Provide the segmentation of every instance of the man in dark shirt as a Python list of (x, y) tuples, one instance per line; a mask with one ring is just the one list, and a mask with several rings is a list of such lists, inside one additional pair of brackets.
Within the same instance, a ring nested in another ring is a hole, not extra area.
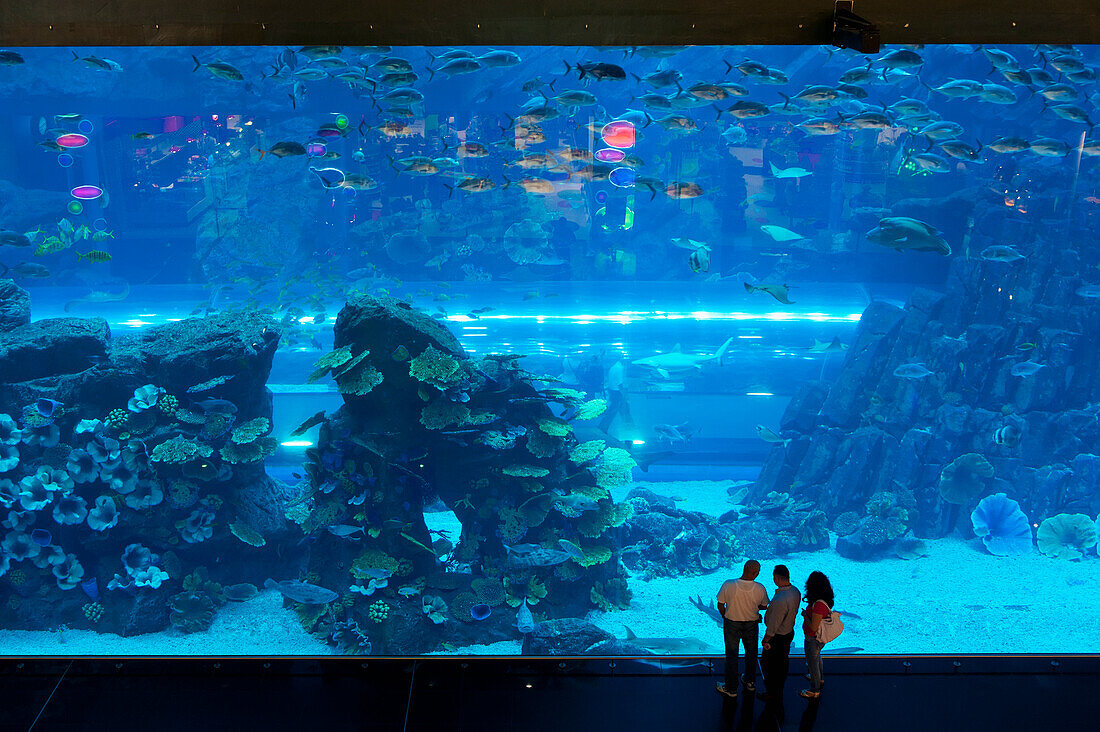
[(789, 666), (789, 654), (794, 635), (794, 628), (798, 615), (801, 599), (800, 591), (789, 582), (789, 569), (784, 565), (777, 565), (773, 571), (773, 579), (777, 589), (767, 609), (764, 620), (766, 628), (762, 646), (761, 665), (768, 693), (759, 695), (766, 700), (779, 700), (788, 674)]

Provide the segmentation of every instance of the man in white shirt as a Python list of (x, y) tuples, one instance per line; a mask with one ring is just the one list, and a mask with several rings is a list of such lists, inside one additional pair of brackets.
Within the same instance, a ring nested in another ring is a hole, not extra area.
[(755, 581), (760, 571), (760, 564), (755, 560), (749, 560), (745, 563), (741, 579), (724, 581), (717, 596), (717, 610), (722, 615), (726, 657), (725, 670), (725, 683), (716, 684), (717, 691), (729, 697), (736, 697), (739, 644), (744, 644), (746, 668), (743, 678), (745, 690), (750, 694), (755, 691), (755, 679), (757, 662), (758, 626), (761, 620), (760, 611), (766, 608), (769, 600), (766, 590), (763, 585)]

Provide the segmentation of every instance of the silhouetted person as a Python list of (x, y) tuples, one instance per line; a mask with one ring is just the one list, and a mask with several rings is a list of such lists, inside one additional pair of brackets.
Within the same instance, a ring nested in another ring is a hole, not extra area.
[(744, 687), (750, 694), (755, 691), (755, 676), (757, 660), (758, 626), (760, 619), (759, 611), (767, 607), (768, 596), (764, 586), (755, 581), (760, 571), (760, 563), (754, 560), (749, 560), (745, 563), (741, 579), (724, 581), (717, 596), (717, 608), (723, 619), (723, 629), (726, 661), (725, 668), (725, 683), (716, 683), (716, 690), (729, 697), (736, 697), (739, 644), (743, 644), (745, 649), (745, 672), (743, 677)]
[(789, 655), (794, 636), (794, 630), (798, 615), (802, 595), (790, 582), (788, 568), (784, 565), (777, 565), (773, 571), (773, 579), (777, 588), (764, 617), (765, 633), (762, 645), (761, 666), (768, 693), (760, 695), (767, 700), (780, 700), (789, 669)]
[(828, 578), (821, 572), (814, 570), (807, 579), (805, 589), (806, 608), (803, 612), (803, 628), (805, 635), (805, 653), (811, 681), (810, 688), (801, 691), (800, 696), (814, 700), (819, 697), (823, 684), (823, 671), (821, 653), (824, 644), (817, 640), (816, 634), (821, 623), (830, 613), (834, 603), (834, 593)]

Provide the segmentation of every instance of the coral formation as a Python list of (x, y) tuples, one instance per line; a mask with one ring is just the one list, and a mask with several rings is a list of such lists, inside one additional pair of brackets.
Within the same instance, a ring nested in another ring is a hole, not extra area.
[(974, 532), (981, 539), (990, 553), (1000, 556), (1031, 553), (1033, 544), (1030, 522), (1017, 501), (1010, 499), (1003, 493), (996, 493), (982, 499), (971, 514), (971, 519)]
[(1045, 555), (1054, 558), (1081, 559), (1089, 548), (1096, 546), (1098, 539), (1097, 526), (1089, 516), (1082, 514), (1059, 514), (1045, 519), (1039, 526), (1036, 537), (1039, 550)]

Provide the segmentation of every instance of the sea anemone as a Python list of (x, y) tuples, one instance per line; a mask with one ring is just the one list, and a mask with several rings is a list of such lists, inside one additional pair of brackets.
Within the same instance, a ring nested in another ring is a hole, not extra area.
[(74, 435), (85, 435), (87, 439), (95, 437), (106, 429), (106, 425), (100, 419), (81, 419), (74, 428)]
[(971, 514), (971, 520), (975, 534), (981, 537), (989, 553), (1000, 556), (1031, 553), (1032, 549), (1032, 535), (1030, 523), (1017, 501), (1008, 498), (1005, 493), (997, 493), (983, 498)]
[(88, 508), (84, 498), (72, 492), (59, 495), (52, 512), (53, 517), (56, 522), (63, 525), (74, 525), (82, 523), (88, 515)]
[(176, 521), (176, 526), (185, 542), (190, 543), (199, 543), (212, 536), (213, 532), (212, 525), (215, 518), (214, 512), (202, 507), (193, 510), (186, 520)]
[(18, 499), (18, 490), (16, 484), (9, 479), (0, 478), (0, 503), (5, 507), (10, 508)]
[(43, 482), (37, 473), (35, 475), (27, 476), (20, 481), (20, 492), (19, 503), (23, 509), (36, 511), (42, 509), (52, 501), (54, 491), (60, 491), (60, 486), (53, 483)]
[(135, 413), (144, 411), (151, 408), (156, 405), (162, 395), (166, 393), (165, 389), (156, 386), (152, 384), (148, 384), (135, 390), (132, 398), (128, 400), (127, 407), (128, 410)]
[(102, 470), (113, 470), (121, 461), (121, 450), (119, 442), (112, 438), (99, 435), (88, 444), (87, 451), (92, 457)]
[[(42, 547), (41, 551), (32, 561), (38, 568), (43, 569), (60, 564), (65, 561), (65, 551), (60, 547), (52, 544)], [(32, 535), (32, 541), (34, 540)]]
[(90, 528), (96, 531), (104, 531), (113, 527), (119, 522), (119, 514), (117, 506), (110, 496), (102, 495), (95, 500), (95, 507), (89, 511), (87, 518), (87, 522)]
[(138, 472), (149, 468), (149, 458), (147, 446), (143, 440), (137, 439), (131, 439), (126, 444), (121, 453), (124, 464), (132, 471)]
[(85, 450), (77, 448), (70, 452), (66, 464), (66, 468), (70, 476), (75, 483), (89, 483), (98, 479), (100, 475), (99, 467), (95, 459)]
[(40, 446), (46, 448), (56, 446), (60, 440), (60, 429), (56, 424), (51, 423), (43, 425), (24, 427), (21, 434), (23, 443), (29, 446)]
[(84, 569), (73, 553), (66, 553), (64, 557), (63, 561), (54, 565), (52, 571), (56, 579), (58, 587), (64, 590), (69, 590), (73, 589), (79, 585), (84, 575)]
[(15, 561), (22, 561), (29, 558), (34, 558), (41, 552), (42, 548), (31, 539), (30, 535), (23, 532), (12, 531), (5, 536), (0, 545), (3, 550), (3, 554), (8, 556)]
[(9, 414), (0, 414), (0, 445), (18, 445), (22, 437), (16, 421)]
[(0, 473), (5, 473), (15, 469), (18, 465), (20, 460), (20, 454), (17, 446), (0, 443)]
[(35, 523), (37, 515), (34, 511), (28, 510), (13, 510), (8, 512), (8, 516), (0, 525), (13, 531), (21, 532), (25, 531)]
[(1058, 514), (1043, 521), (1037, 532), (1038, 549), (1045, 555), (1053, 558), (1076, 559), (1082, 558), (1086, 550), (1097, 544), (1098, 534), (1096, 525), (1089, 516), (1082, 514)]
[(113, 468), (101, 468), (101, 477), (108, 485), (112, 489), (121, 494), (127, 494), (131, 492), (136, 488), (138, 481), (138, 473), (132, 470), (119, 460)]
[(131, 574), (134, 581), (134, 585), (138, 587), (150, 587), (154, 589), (159, 588), (163, 581), (169, 579), (169, 575), (156, 566), (137, 571)]
[(56, 486), (58, 491), (65, 492), (71, 491), (74, 487), (74, 482), (65, 468), (56, 468), (50, 465), (42, 465), (35, 471), (35, 475), (43, 484), (52, 484)]
[(132, 492), (125, 496), (125, 501), (126, 505), (135, 509), (149, 508), (158, 505), (163, 501), (164, 493), (160, 485), (155, 480), (143, 479), (137, 482), (135, 487)]
[(126, 546), (121, 557), (122, 563), (126, 572), (132, 576), (137, 571), (149, 568), (160, 558), (148, 548), (139, 543), (132, 543)]
[(214, 601), (204, 593), (192, 592), (184, 592), (173, 596), (168, 603), (171, 609), (170, 620), (172, 625), (179, 628), (185, 633), (192, 633), (208, 629), (212, 622), (215, 610)]

